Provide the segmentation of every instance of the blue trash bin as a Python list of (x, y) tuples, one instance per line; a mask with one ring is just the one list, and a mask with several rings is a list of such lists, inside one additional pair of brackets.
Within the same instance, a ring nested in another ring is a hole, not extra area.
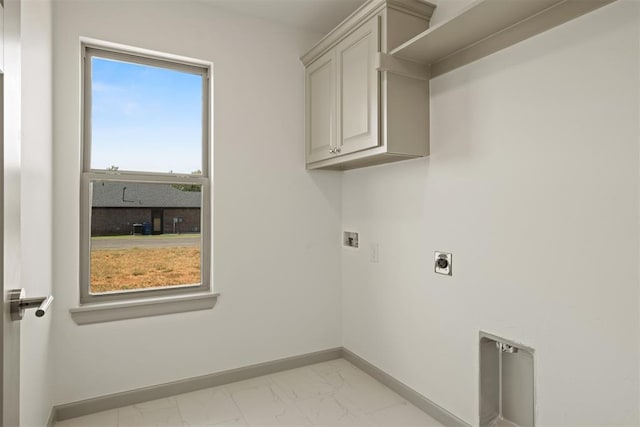
[(142, 224), (142, 234), (145, 235), (151, 235), (152, 233), (152, 224), (147, 222), (146, 222)]

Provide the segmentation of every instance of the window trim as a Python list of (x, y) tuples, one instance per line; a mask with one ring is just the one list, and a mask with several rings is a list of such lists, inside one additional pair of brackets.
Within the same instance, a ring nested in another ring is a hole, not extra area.
[(218, 293), (192, 293), (188, 294), (154, 298), (144, 298), (133, 300), (119, 301), (96, 304), (89, 304), (69, 309), (72, 318), (76, 324), (81, 325), (123, 320), (170, 314), (211, 309), (217, 304)]
[[(211, 293), (212, 287), (212, 243), (211, 239), (213, 223), (211, 205), (212, 193), (210, 153), (211, 155), (212, 91), (211, 77), (213, 65), (211, 63), (113, 44), (81, 40), (81, 87), (82, 165), (80, 181), (80, 246), (79, 294), (81, 305), (121, 302), (138, 303), (142, 300), (149, 299), (157, 300), (162, 298)], [(111, 59), (185, 72), (202, 76), (202, 128), (201, 175), (177, 173), (148, 172), (120, 170), (116, 171), (91, 169), (92, 93), (92, 57)], [(91, 204), (90, 183), (97, 180), (101, 181), (179, 184), (197, 184), (202, 186), (200, 241), (201, 261), (200, 284), (120, 291), (98, 294), (90, 294), (91, 242)]]

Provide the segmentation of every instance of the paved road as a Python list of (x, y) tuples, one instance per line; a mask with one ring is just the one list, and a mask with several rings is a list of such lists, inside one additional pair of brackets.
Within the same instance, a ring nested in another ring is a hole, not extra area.
[(135, 247), (146, 248), (179, 247), (195, 247), (200, 245), (200, 238), (193, 236), (179, 237), (171, 236), (167, 237), (161, 236), (124, 236), (121, 238), (98, 238), (92, 239), (92, 249), (126, 249)]

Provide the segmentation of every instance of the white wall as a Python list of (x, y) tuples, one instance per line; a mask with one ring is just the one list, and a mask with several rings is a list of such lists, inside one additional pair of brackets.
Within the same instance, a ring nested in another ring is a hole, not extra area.
[[(347, 172), (343, 178), (343, 229), (360, 231), (361, 251), (343, 251), (343, 344), (472, 425), (478, 425), (478, 331), (482, 330), (532, 346), (536, 350), (537, 426), (616, 425), (639, 425), (638, 270), (639, 75), (639, 2), (623, 0), (432, 81), (430, 158)], [(433, 274), (433, 255), (435, 250), (453, 252), (453, 277)], [(369, 263), (369, 244), (379, 243), (379, 264)]]
[[(27, 296), (44, 296), (52, 294), (52, 182), (52, 59), (51, 2), (47, 0), (21, 0), (22, 87), (21, 206), (21, 267), (22, 287), (26, 288)], [(36, 318), (33, 310), (29, 310), (22, 321), (21, 366), (21, 426), (42, 426), (46, 424), (52, 404), (53, 356), (50, 345), (51, 323), (52, 313), (57, 305), (56, 300), (50, 312), (42, 318)]]
[[(243, 17), (197, 2), (173, 1), (152, 2), (110, 1), (97, 2), (60, 0), (54, 3), (54, 267), (55, 309), (56, 387), (55, 403), (63, 403), (340, 346), (340, 175), (331, 173), (307, 173), (304, 169), (304, 98), (303, 68), (298, 58), (319, 36), (279, 27), (256, 19)], [(84, 36), (213, 61), (215, 93), (214, 152), (214, 287), (221, 295), (215, 308), (211, 310), (77, 327), (67, 310), (78, 305), (78, 180), (80, 171), (79, 36)]]

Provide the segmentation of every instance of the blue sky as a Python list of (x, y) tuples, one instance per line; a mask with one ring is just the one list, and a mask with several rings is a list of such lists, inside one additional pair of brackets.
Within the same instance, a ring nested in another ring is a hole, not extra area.
[(92, 57), (92, 135), (91, 168), (104, 169), (117, 165), (121, 170), (164, 172), (193, 172), (202, 168), (201, 154), (202, 140), (202, 76), (159, 68)]

